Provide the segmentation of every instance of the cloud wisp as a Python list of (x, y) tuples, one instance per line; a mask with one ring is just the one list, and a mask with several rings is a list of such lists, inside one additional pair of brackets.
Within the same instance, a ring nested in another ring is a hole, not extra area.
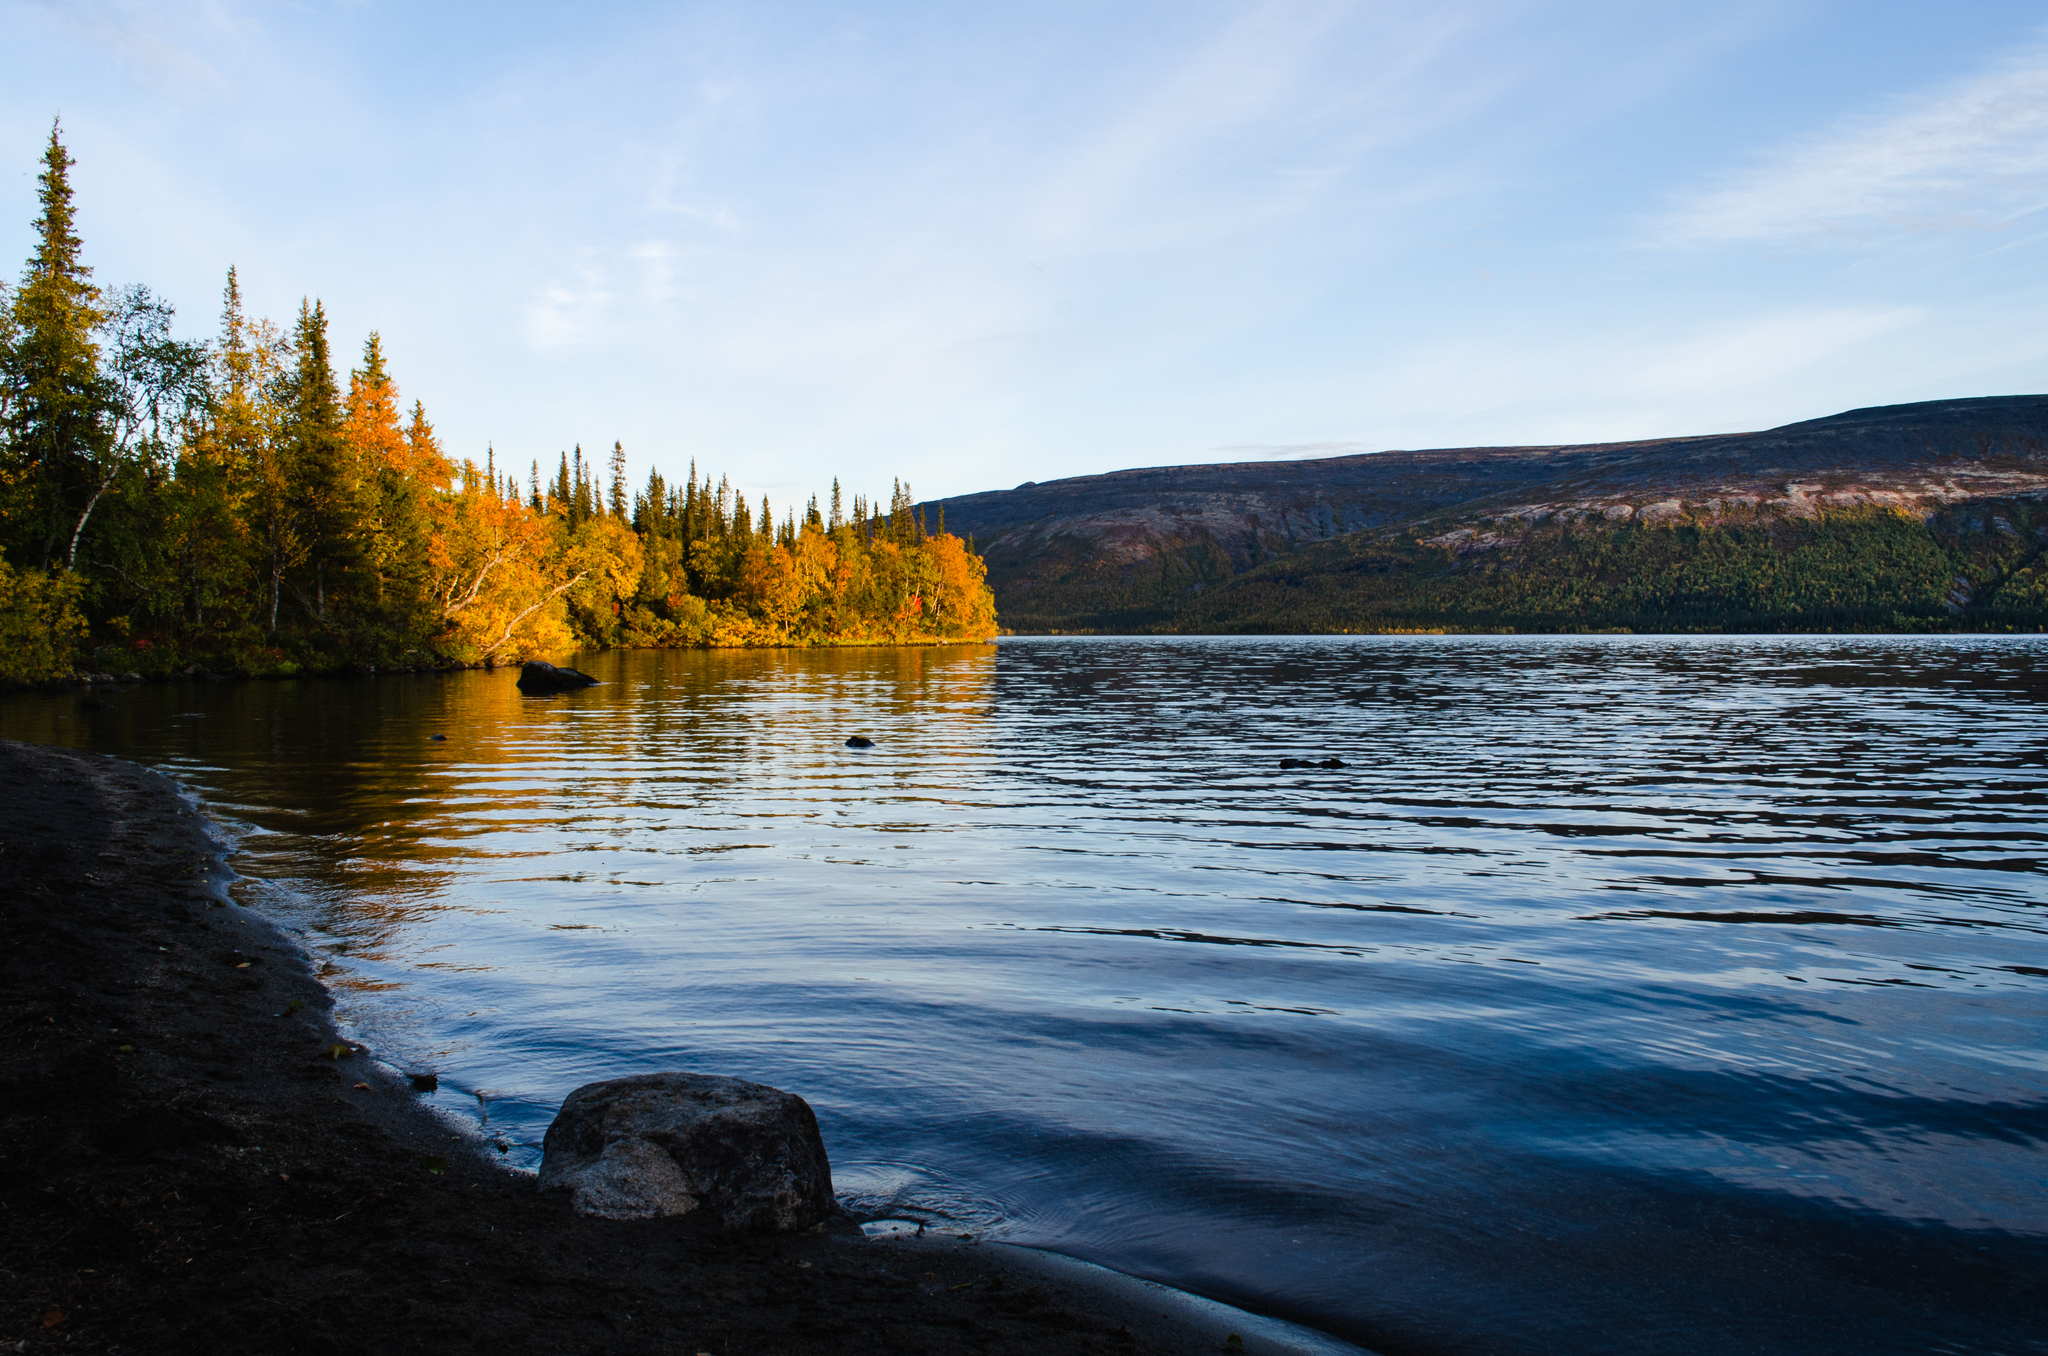
[(1684, 192), (1650, 223), (1650, 240), (1659, 245), (1693, 247), (1765, 241), (1867, 241), (1909, 232), (1995, 228), (2048, 203), (2048, 42), (1977, 76), (1909, 97), (1887, 113), (1846, 118), (1828, 129), (1783, 144), (1752, 167), (1713, 184)]

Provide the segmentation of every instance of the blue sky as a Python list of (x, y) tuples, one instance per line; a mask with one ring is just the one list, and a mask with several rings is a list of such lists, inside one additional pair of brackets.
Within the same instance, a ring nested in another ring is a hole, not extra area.
[(324, 299), (344, 354), (378, 328), (406, 397), (422, 399), (454, 452), (517, 463), (624, 440), (636, 474), (698, 462), (782, 503), (830, 482), (883, 494), (898, 475), (928, 498), (1130, 466), (1416, 447), (1643, 437), (1764, 427), (1862, 405), (2048, 389), (2048, 16), (2038, 4), (1492, 2), (1111, 3), (478, 5), (0, 0), (0, 259), (29, 251), (35, 157), (55, 113), (78, 160), (81, 231), (101, 282), (143, 281), (178, 303), (188, 334), (210, 334), (230, 263), (258, 312), (287, 322), (303, 294)]

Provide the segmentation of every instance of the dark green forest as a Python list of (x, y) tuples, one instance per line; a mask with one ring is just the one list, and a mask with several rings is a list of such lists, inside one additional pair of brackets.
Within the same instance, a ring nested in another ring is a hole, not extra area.
[(1441, 534), (1443, 522), (1407, 534), (1363, 533), (1305, 546), (1240, 574), (1213, 541), (1180, 542), (1136, 570), (1095, 566), (1087, 543), (1055, 541), (1041, 556), (1031, 588), (1003, 594), (1005, 622), (1017, 631), (1205, 633), (1318, 633), (1394, 631), (1854, 631), (2043, 630), (2048, 624), (2048, 506), (2029, 500), (1976, 501), (1928, 517), (1875, 508), (1831, 510), (1814, 517), (1742, 521), (1551, 525), (1484, 549), (1461, 551), (1422, 542), (1419, 533)]

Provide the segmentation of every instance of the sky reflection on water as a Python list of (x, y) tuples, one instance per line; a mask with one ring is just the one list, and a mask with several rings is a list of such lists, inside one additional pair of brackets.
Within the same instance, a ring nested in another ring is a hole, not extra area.
[[(175, 771), (242, 829), (246, 898), (303, 926), (357, 1028), (387, 1059), (440, 1072), (439, 1105), (504, 1139), (527, 1166), (560, 1099), (585, 1080), (675, 1066), (756, 1078), (804, 1093), (821, 1115), (842, 1193), (863, 1210), (1039, 1243), (1331, 1328), (1387, 1351), (2023, 1350), (2028, 1312), (2048, 1291), (2043, 833), (2044, 645), (2033, 638), (1468, 638), (1044, 640), (933, 650), (602, 654), (582, 661), (606, 686), (550, 699), (520, 698), (507, 674), (139, 689), (97, 714), (66, 698), (7, 698), (5, 734), (121, 753)], [(1315, 756), (1348, 766), (1281, 771), (1280, 758)]]

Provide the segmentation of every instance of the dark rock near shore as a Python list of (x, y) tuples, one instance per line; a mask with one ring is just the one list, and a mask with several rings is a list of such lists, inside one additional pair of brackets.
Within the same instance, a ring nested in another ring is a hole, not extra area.
[(586, 1085), (571, 1094), (545, 1136), (540, 1181), (543, 1190), (566, 1190), (577, 1213), (617, 1220), (703, 1213), (726, 1232), (750, 1234), (797, 1233), (825, 1222), (835, 1209), (830, 1167), (813, 1112), (801, 1097), (761, 1084), (719, 1076), (676, 1072), (642, 1075)]
[(573, 690), (598, 684), (598, 680), (573, 668), (556, 666), (539, 661), (529, 661), (523, 664), (517, 685), (520, 690), (529, 694), (549, 693)]

